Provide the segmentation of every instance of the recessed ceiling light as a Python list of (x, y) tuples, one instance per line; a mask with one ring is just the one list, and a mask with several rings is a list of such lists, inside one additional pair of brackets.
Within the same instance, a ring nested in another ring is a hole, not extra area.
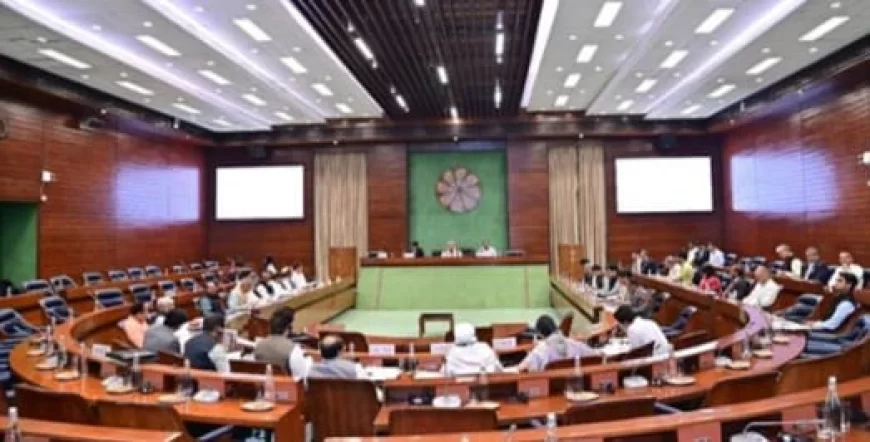
[(176, 57), (181, 55), (181, 53), (172, 47), (160, 40), (155, 37), (148, 35), (140, 35), (135, 38), (142, 43), (148, 46), (154, 50), (163, 54), (167, 56)]
[(312, 88), (321, 95), (324, 96), (333, 96), (333, 92), (325, 85), (321, 83), (314, 83), (316, 84), (312, 84)]
[(622, 95), (617, 95), (616, 94), (615, 99), (618, 101), (622, 99)]
[(684, 109), (681, 113), (685, 115), (694, 113), (699, 110), (700, 110), (702, 106), (698, 104), (695, 104)]
[(644, 79), (639, 85), (636, 90), (637, 92), (641, 93), (645, 93), (652, 89), (658, 81), (655, 79)]
[(414, 0), (414, 2), (415, 6), (420, 7), (424, 7), (425, 5), (425, 0)]
[(680, 72), (675, 72), (673, 75), (673, 77), (678, 78), (682, 75), (681, 74)]
[(143, 26), (147, 28), (149, 28), (153, 27), (153, 23), (149, 21), (145, 21), (144, 23), (143, 21)]
[(664, 45), (667, 47), (672, 47), (673, 45), (673, 41), (669, 40), (664, 43)]
[(546, 93), (548, 96), (552, 96), (554, 93), (554, 91), (552, 90), (547, 90)]
[(737, 88), (734, 84), (725, 84), (712, 91), (708, 96), (711, 98), (719, 98), (731, 92)]
[(564, 83), (564, 87), (568, 88), (572, 88), (576, 87), (579, 82), (581, 78), (581, 74), (579, 73), (572, 73), (566, 77), (566, 79)]
[(229, 80), (215, 72), (210, 70), (199, 70), (198, 73), (204, 77), (219, 85), (225, 86), (231, 84)]
[(214, 123), (224, 127), (229, 127), (233, 125), (222, 117), (217, 119), (212, 120)]
[(395, 95), (395, 100), (397, 104), (407, 112), (409, 110), (406, 102), (402, 95)]
[(709, 34), (713, 32), (725, 22), (733, 13), (735, 9), (727, 8), (721, 8), (714, 11), (696, 28), (695, 33), (698, 34)]
[(252, 48), (250, 53), (257, 54), (259, 53), (259, 49), (257, 48)]
[(257, 92), (257, 88), (255, 87), (251, 87), (250, 90), (252, 92)]
[(150, 103), (151, 101), (151, 99), (146, 97), (144, 99), (143, 97), (143, 102), (146, 103)]
[(257, 9), (257, 5), (253, 4), (248, 4), (247, 6), (246, 4), (246, 9), (250, 11), (253, 11)]
[(568, 35), (570, 36), (568, 37), (570, 41), (576, 41), (577, 39), (577, 35), (573, 34), (570, 34), (572, 35)]
[(499, 81), (495, 83), (493, 98), (494, 102), (495, 108), (499, 109), (501, 105), (502, 101), (502, 93)]
[(222, 94), (222, 89), (218, 88), (216, 88), (215, 91), (218, 94)]
[(616, 34), (614, 38), (619, 41), (623, 40), (624, 38), (625, 37), (621, 34)]
[(214, 66), (215, 64), (215, 62), (211, 60), (207, 61), (207, 66)]
[(600, 66), (596, 66), (595, 69), (596, 72), (600, 72), (604, 69)]
[(127, 81), (119, 81), (115, 83), (127, 89), (140, 94), (149, 96), (154, 95), (153, 91), (137, 84)]
[(437, 75), (441, 84), (448, 84), (449, 80), (448, 75), (446, 69), (443, 65), (440, 65), (436, 67), (436, 69)]
[(763, 77), (757, 77), (756, 80), (757, 83), (762, 83), (764, 81)]
[(165, 66), (169, 68), (172, 68), (174, 66), (172, 62), (168, 62), (164, 64), (166, 65)]
[(352, 113), (354, 111), (347, 104), (343, 103), (337, 103), (335, 106), (341, 113), (348, 114)]
[(87, 74), (82, 74), (81, 77), (84, 81), (85, 80), (89, 79), (89, 75)]
[(204, 12), (204, 8), (201, 6), (197, 6), (193, 9), (197, 12), (200, 13)]
[(201, 112), (199, 109), (195, 108), (183, 103), (173, 103), (173, 106), (181, 110), (191, 114), (200, 114)]
[(495, 38), (495, 52), (496, 56), (500, 56), (504, 53), (505, 40), (505, 36), (503, 32), (497, 32)]
[(641, 78), (645, 75), (644, 74), (643, 72), (638, 72), (636, 73), (635, 74), (636, 78)]
[(716, 39), (710, 41), (710, 46), (717, 46), (719, 44), (718, 40), (714, 40)]
[(763, 60), (750, 68), (745, 72), (749, 75), (758, 75), (766, 71), (775, 65), (779, 63), (782, 59), (781, 57), (771, 57)]
[(234, 24), (255, 41), (260, 42), (266, 42), (272, 40), (270, 36), (264, 31), (252, 20), (245, 18), (233, 20)]
[(95, 24), (93, 25), (92, 25), (91, 29), (98, 32), (101, 31), (102, 27), (99, 25)]
[(361, 54), (368, 60), (374, 60), (374, 55), (371, 50), (366, 43), (360, 36), (354, 39), (355, 45)]
[(615, 20), (622, 6), (622, 3), (617, 1), (606, 1), (603, 5), (594, 23), (594, 27), (599, 28), (603, 28), (610, 27)]
[(290, 70), (296, 74), (302, 74), (307, 73), (307, 69), (294, 57), (283, 57), (279, 60), (287, 66)]
[(586, 90), (584, 89), (580, 89), (579, 92), (581, 94), (586, 94)]
[(264, 100), (257, 96), (249, 93), (250, 94), (244, 94), (242, 97), (249, 102), (255, 105), (260, 106), (264, 106), (267, 104)]
[(51, 49), (41, 49), (37, 52), (47, 57), (51, 58), (59, 62), (78, 69), (87, 69), (91, 68), (91, 65), (87, 63), (58, 51)]
[(293, 121), (294, 119), (293, 117), (285, 112), (281, 111), (278, 111), (274, 113), (274, 115), (286, 121)]
[(297, 46), (295, 47), (293, 47), (292, 50), (297, 53), (301, 52), (301, 48)]
[(178, 98), (177, 96), (177, 101), (179, 102), (183, 102), (185, 101), (184, 97), (179, 96)]
[(723, 78), (718, 78), (717, 81), (717, 83), (721, 84), (725, 82), (725, 79)]
[(459, 117), (459, 115), (458, 110), (456, 106), (451, 106), (450, 110), (450, 114), (453, 119), (458, 119)]
[(563, 67), (559, 66), (556, 68), (556, 72), (559, 73), (561, 73), (563, 71)]
[(599, 46), (595, 45), (587, 44), (582, 47), (578, 53), (576, 61), (579, 63), (589, 63), (593, 58)]
[(36, 38), (37, 42), (42, 43), (47, 43), (47, 38), (41, 36)]
[(761, 50), (761, 51), (763, 54), (767, 54), (770, 53), (771, 49), (766, 47)]
[(122, 72), (118, 75), (123, 78), (127, 78), (128, 76), (129, 75), (125, 72)]
[(631, 107), (634, 103), (633, 100), (626, 100), (619, 104), (617, 108), (618, 111), (625, 111)]
[(676, 67), (688, 54), (688, 50), (675, 50), (662, 62), (660, 66), (661, 68), (670, 69)]
[(838, 9), (841, 7), (841, 3), (839, 2), (832, 2), (830, 5), (831, 8), (834, 9)]
[(836, 16), (830, 18), (805, 34), (798, 39), (801, 41), (815, 41), (847, 22), (851, 18), (848, 16)]
[(556, 98), (554, 105), (556, 107), (563, 107), (567, 104), (569, 97), (568, 95), (561, 95)]
[(818, 52), (818, 48), (816, 47), (811, 47), (809, 50), (810, 53), (814, 53)]

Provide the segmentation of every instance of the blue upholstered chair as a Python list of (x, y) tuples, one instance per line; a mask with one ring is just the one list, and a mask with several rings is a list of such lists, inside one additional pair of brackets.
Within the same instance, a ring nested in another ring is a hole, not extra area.
[(125, 303), (124, 294), (120, 289), (114, 288), (108, 288), (106, 289), (100, 289), (95, 291), (95, 303), (100, 308), (109, 308), (124, 304)]
[(62, 297), (54, 295), (51, 296), (48, 296), (39, 300), (40, 305), (47, 318), (55, 320), (57, 324), (62, 324), (71, 318), (72, 312)]

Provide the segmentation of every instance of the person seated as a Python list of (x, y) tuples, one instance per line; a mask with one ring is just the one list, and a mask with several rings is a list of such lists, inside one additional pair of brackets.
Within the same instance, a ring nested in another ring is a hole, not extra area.
[(620, 303), (624, 303), (629, 305), (640, 315), (644, 317), (650, 317), (658, 307), (662, 300), (654, 293), (641, 286), (635, 282), (631, 271), (623, 270), (618, 273), (618, 299)]
[(23, 290), (15, 285), (11, 280), (7, 279), (0, 279), (0, 296), (4, 296), (8, 297), (23, 293)]
[(699, 268), (704, 264), (708, 263), (710, 253), (707, 246), (703, 244), (699, 244), (694, 247), (695, 253), (691, 259), (689, 259), (687, 254), (687, 261), (693, 268)]
[(538, 372), (544, 370), (548, 363), (565, 359), (582, 358), (588, 356), (596, 356), (601, 353), (588, 346), (585, 342), (577, 341), (563, 335), (553, 318), (548, 315), (542, 315), (536, 320), (535, 332), (543, 338), (527, 355), (516, 368), (520, 371)]
[(601, 266), (597, 264), (592, 265), (589, 273), (585, 281), (588, 286), (594, 290), (601, 289), (604, 285), (604, 274)]
[(310, 357), (306, 357), (302, 348), (289, 338), (292, 331), (295, 314), (294, 310), (288, 307), (281, 307), (274, 312), (270, 321), (270, 335), (256, 343), (254, 349), (254, 357), (256, 361), (265, 362), (288, 371), (296, 378), (300, 379), (305, 377), (312, 362)]
[(786, 276), (794, 277), (796, 278), (800, 277), (803, 264), (800, 259), (795, 256), (788, 244), (781, 244), (776, 247), (775, 252), (783, 264), (781, 272)]
[(454, 344), (446, 355), (444, 370), (447, 376), (466, 375), (479, 373), (482, 369), (488, 372), (502, 371), (502, 367), (498, 357), (489, 344), (477, 341), (474, 326), (468, 323), (458, 323), (454, 329)]
[(826, 264), (821, 260), (818, 248), (811, 246), (805, 250), (806, 262), (802, 267), (800, 275), (804, 279), (821, 283), (826, 285), (829, 281), (831, 276), (831, 272), (827, 264)]
[(655, 321), (644, 318), (637, 314), (631, 306), (627, 305), (620, 305), (614, 313), (614, 318), (617, 322), (619, 327), (625, 332), (630, 349), (634, 349), (648, 344), (653, 342), (653, 355), (663, 355), (669, 353), (670, 345), (666, 337), (659, 326)]
[(359, 365), (350, 360), (342, 358), (341, 356), (344, 345), (343, 341), (338, 337), (333, 335), (328, 335), (321, 340), (319, 344), (321, 359), (313, 364), (308, 371), (307, 377), (312, 378), (353, 379), (364, 379), (368, 377), (364, 369)]
[(411, 247), (408, 253), (415, 258), (421, 258), (425, 256), (425, 252), (424, 251), (421, 247), (418, 241), (414, 241), (411, 243)]
[(617, 266), (613, 265), (608, 266), (604, 276), (602, 279), (602, 287), (599, 288), (598, 295), (604, 297), (614, 296), (618, 294), (619, 287), (618, 284), (618, 274), (619, 270)]
[(475, 256), (480, 258), (481, 257), (487, 258), (494, 257), (498, 256), (497, 250), (490, 244), (489, 240), (484, 240), (479, 248), (476, 252)]
[(121, 322), (120, 325), (129, 341), (137, 348), (142, 348), (144, 343), (144, 336), (148, 328), (146, 305), (138, 302), (132, 306), (128, 317)]
[(283, 292), (283, 287), (281, 286), (273, 279), (272, 274), (268, 271), (263, 271), (254, 288), (254, 293), (261, 299), (269, 299), (274, 298)]
[(692, 260), (687, 259), (686, 255), (681, 254), (675, 257), (678, 266), (677, 282), (684, 285), (692, 285), (695, 273), (695, 268)]
[(156, 304), (156, 310), (155, 314), (151, 317), (149, 323), (153, 325), (156, 324), (162, 324), (165, 319), (165, 315), (169, 312), (175, 308), (175, 304), (173, 296), (165, 296), (165, 295), (157, 299)]
[(701, 269), (702, 278), (698, 286), (699, 290), (705, 292), (709, 292), (717, 296), (721, 295), (722, 289), (722, 284), (717, 274), (717, 272), (714, 266), (710, 264), (705, 264)]
[(590, 260), (586, 258), (584, 258), (580, 260), (580, 264), (582, 273), (582, 279), (583, 281), (587, 281), (590, 274), (592, 265)]
[(226, 292), (221, 291), (215, 283), (210, 282), (206, 284), (206, 291), (204, 295), (199, 297), (198, 301), (199, 309), (203, 316), (216, 315), (224, 315), (225, 313), (224, 301), (227, 296)]
[(828, 285), (832, 290), (837, 277), (842, 273), (847, 272), (853, 274), (857, 280), (857, 286), (860, 290), (864, 286), (863, 275), (863, 268), (855, 263), (852, 254), (846, 251), (842, 251), (839, 255), (839, 266), (834, 271), (828, 283)]
[(455, 258), (462, 257), (462, 252), (458, 247), (456, 242), (451, 240), (452, 241), (448, 241), (444, 250), (442, 250), (441, 255), (442, 258)]
[(656, 272), (658, 266), (655, 261), (652, 260), (648, 253), (646, 249), (641, 249), (637, 254), (633, 255), (633, 265), (632, 269), (635, 273), (647, 275), (648, 274), (652, 274)]
[(727, 287), (723, 290), (723, 295), (726, 299), (734, 301), (741, 301), (749, 294), (752, 289), (752, 285), (749, 280), (745, 277), (745, 273), (743, 269), (740, 265), (736, 264), (730, 267), (729, 271), (731, 278), (731, 280)]
[(254, 284), (251, 276), (240, 279), (237, 281), (236, 285), (230, 293), (228, 299), (228, 309), (230, 313), (234, 313), (249, 310), (255, 305), (259, 298), (255, 293), (253, 289)]
[(278, 272), (278, 268), (272, 256), (266, 256), (264, 260), (264, 271), (268, 272), (273, 276), (277, 274)]
[(175, 308), (166, 313), (164, 320), (160, 323), (155, 323), (145, 332), (143, 344), (143, 349), (154, 352), (163, 351), (169, 352), (181, 355), (181, 347), (180, 342), (175, 333), (181, 326), (187, 322), (187, 316), (183, 309)]
[(696, 245), (692, 242), (688, 242), (688, 243), (684, 251), (678, 254), (682, 256), (683, 258), (691, 263), (694, 263), (700, 254), (701, 248), (699, 245)]
[(823, 320), (812, 322), (811, 327), (816, 330), (832, 332), (838, 329), (849, 317), (856, 309), (857, 304), (854, 296), (854, 292), (857, 286), (857, 279), (853, 274), (846, 272), (842, 272), (837, 278), (834, 285), (835, 298), (830, 308), (823, 317)]
[(190, 362), (191, 368), (205, 370), (216, 371), (222, 373), (230, 373), (230, 367), (227, 352), (222, 343), (224, 331), (225, 317), (218, 315), (212, 315), (203, 318), (202, 332), (189, 339), (184, 346), (183, 357)]
[(707, 247), (709, 253), (709, 257), (707, 263), (713, 266), (718, 269), (724, 267), (726, 262), (726, 258), (724, 252), (715, 245), (714, 243), (710, 242)]
[(290, 280), (292, 290), (299, 290), (304, 288), (308, 286), (308, 282), (306, 278), (302, 264), (299, 262), (295, 262), (291, 269)]
[(755, 278), (755, 283), (750, 293), (741, 301), (745, 305), (755, 306), (767, 309), (774, 305), (781, 287), (771, 277), (770, 270), (764, 265), (759, 265), (755, 270), (754, 276)]

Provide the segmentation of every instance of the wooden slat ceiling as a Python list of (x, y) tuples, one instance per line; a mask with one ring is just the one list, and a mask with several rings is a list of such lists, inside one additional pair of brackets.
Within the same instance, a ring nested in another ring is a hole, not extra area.
[[(542, 0), (425, 0), (425, 6), (417, 6), (414, 0), (292, 0), (316, 30), (355, 76), (391, 117), (398, 119), (441, 118), (450, 116), (450, 107), (456, 105), (461, 118), (475, 118), (517, 114), (532, 51)], [(502, 63), (497, 62), (495, 51), (496, 24), (500, 13), (503, 24), (505, 43)], [(365, 58), (354, 43), (356, 37), (362, 37), (373, 53), (376, 64)], [(435, 67), (442, 64), (447, 68), (450, 83), (441, 85)], [(500, 83), (503, 97), (500, 108), (496, 108), (494, 98), (496, 80)], [(407, 113), (396, 101), (395, 94), (400, 94), (408, 104)]]

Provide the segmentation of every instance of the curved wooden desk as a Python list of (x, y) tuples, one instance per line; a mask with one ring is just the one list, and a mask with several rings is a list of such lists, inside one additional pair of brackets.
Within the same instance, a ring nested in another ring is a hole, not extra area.
[[(171, 442), (182, 439), (182, 435), (177, 432), (168, 432), (86, 425), (72, 424), (49, 421), (29, 419), (19, 419), (19, 428), (26, 441), (43, 440), (54, 440), (92, 442)], [(0, 415), (0, 427), (6, 428), (8, 424), (8, 418)]]
[(432, 257), (412, 258), (364, 258), (360, 260), (360, 264), (365, 267), (374, 266), (403, 267), (447, 266), (474, 266), (497, 265), (517, 265), (540, 264), (549, 264), (549, 260), (545, 258), (525, 257), (496, 257), (488, 258), (466, 257), (450, 258)]

